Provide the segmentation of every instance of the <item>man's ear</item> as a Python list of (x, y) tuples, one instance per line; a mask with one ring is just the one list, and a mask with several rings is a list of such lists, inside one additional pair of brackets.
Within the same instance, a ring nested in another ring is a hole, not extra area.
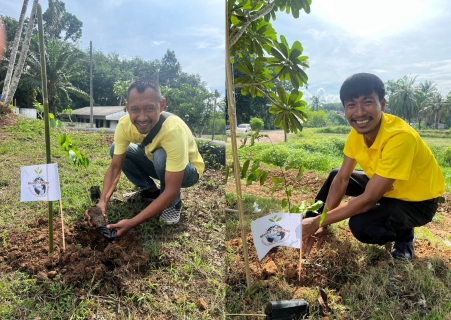
[(163, 98), (160, 103), (160, 112), (163, 112), (165, 108), (166, 104), (166, 100), (167, 99)]
[(381, 111), (385, 111), (386, 107), (386, 100), (384, 97), (381, 102)]
[(128, 113), (130, 113), (129, 110), (129, 105), (126, 101), (125, 104), (125, 106)]

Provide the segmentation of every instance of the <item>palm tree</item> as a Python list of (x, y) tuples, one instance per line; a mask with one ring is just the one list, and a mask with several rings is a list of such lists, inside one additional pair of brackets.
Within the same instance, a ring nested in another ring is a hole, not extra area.
[(35, 20), (36, 12), (37, 10), (38, 0), (34, 0), (31, 12), (29, 21), (28, 22), (26, 35), (22, 44), (22, 47), (18, 62), (14, 70), (10, 85), (6, 93), (6, 97), (4, 99), (4, 108), (9, 105), (11, 100), (12, 100), (18, 85), (21, 75), (23, 71), (25, 61), (27, 56)]
[(425, 82), (421, 82), (417, 87), (417, 94), (418, 116), (418, 129), (421, 129), (421, 119), (424, 113), (423, 114), (422, 110), (427, 107), (430, 99), (437, 90), (436, 85), (433, 81), (427, 80)]
[(2, 105), (0, 105), (0, 111), (4, 111), (3, 109), (7, 110), (8, 103), (5, 103), (6, 96), (9, 90), (15, 62), (21, 36), (23, 27), (24, 20), (28, 4), (28, 0), (24, 0), (16, 32), (11, 52), (7, 71), (2, 92), (2, 97), (1, 102), (6, 104), (6, 108), (2, 108)]
[(414, 84), (416, 77), (410, 78), (406, 76), (399, 79), (395, 82), (390, 82), (388, 86), (391, 93), (388, 104), (390, 109), (392, 113), (406, 120), (410, 123), (412, 118), (415, 117), (418, 111), (418, 106), (416, 96), (417, 91)]
[[(71, 101), (69, 94), (73, 94), (88, 101), (90, 95), (74, 86), (72, 82), (85, 77), (85, 70), (80, 63), (85, 58), (85, 54), (72, 44), (56, 38), (46, 40), (46, 49), (45, 54), (47, 77), (47, 82), (49, 102), (49, 112), (53, 113), (67, 108), (67, 106), (60, 106), (59, 101), (64, 97), (67, 101)], [(30, 52), (28, 67), (24, 73), (24, 85), (32, 87), (42, 87), (40, 59), (34, 52)]]
[(434, 126), (437, 131), (438, 125), (440, 119), (441, 113), (448, 113), (451, 106), (451, 96), (449, 93), (447, 99), (441, 94), (436, 91), (428, 101), (427, 107), (422, 110), (422, 113), (427, 116), (433, 117), (434, 121)]
[(313, 95), (312, 97), (312, 101), (310, 105), (309, 106), (312, 111), (319, 111), (323, 109), (324, 107), (323, 98), (318, 95)]

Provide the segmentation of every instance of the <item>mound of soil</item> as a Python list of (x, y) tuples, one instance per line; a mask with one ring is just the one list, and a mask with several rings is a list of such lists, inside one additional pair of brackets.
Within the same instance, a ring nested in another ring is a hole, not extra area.
[(7, 246), (0, 246), (0, 270), (7, 272), (14, 270), (21, 270), (37, 276), (39, 281), (59, 280), (62, 284), (80, 287), (86, 283), (100, 283), (96, 290), (100, 295), (115, 292), (127, 292), (127, 282), (140, 272), (145, 272), (150, 261), (149, 253), (140, 250), (138, 246), (140, 242), (134, 232), (130, 232), (119, 239), (114, 241), (109, 241), (85, 222), (78, 222), (72, 225), (69, 231), (65, 233), (66, 249), (63, 251), (60, 225), (60, 221), (55, 218), (53, 222), (54, 228), (54, 252), (48, 253), (48, 219), (40, 219), (36, 222), (30, 223), (28, 231), (21, 233), (10, 233), (6, 238)]

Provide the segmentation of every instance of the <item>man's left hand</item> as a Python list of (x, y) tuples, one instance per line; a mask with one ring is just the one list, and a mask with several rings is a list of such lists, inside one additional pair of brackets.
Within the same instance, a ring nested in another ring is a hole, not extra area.
[(113, 224), (108, 224), (107, 227), (109, 229), (117, 229), (117, 237), (120, 237), (126, 233), (131, 229), (135, 226), (134, 225), (130, 219), (125, 219)]

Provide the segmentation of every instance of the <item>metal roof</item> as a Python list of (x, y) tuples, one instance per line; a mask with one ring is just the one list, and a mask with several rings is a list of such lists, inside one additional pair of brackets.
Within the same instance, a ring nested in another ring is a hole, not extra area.
[[(96, 116), (106, 116), (117, 113), (122, 111), (126, 111), (124, 106), (101, 106), (103, 107), (96, 106), (98, 107), (93, 107), (93, 115)], [(85, 107), (79, 109), (73, 110), (73, 115), (84, 116), (90, 116), (91, 112), (89, 107)]]

